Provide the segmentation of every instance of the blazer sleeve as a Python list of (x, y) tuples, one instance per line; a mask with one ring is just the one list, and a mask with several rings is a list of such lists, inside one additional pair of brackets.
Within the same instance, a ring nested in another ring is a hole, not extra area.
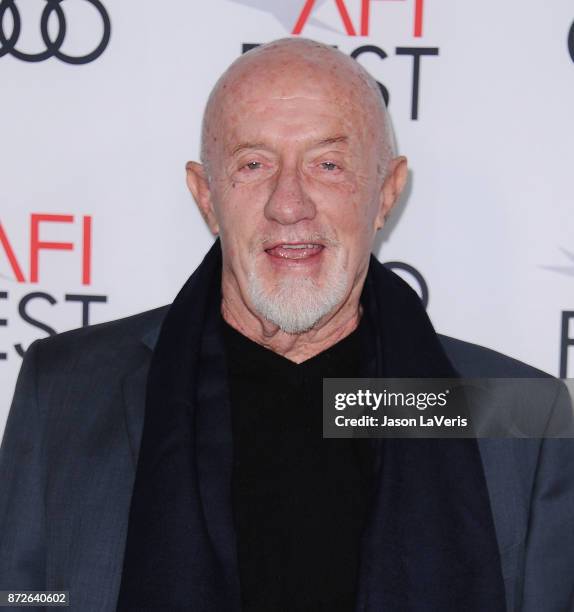
[(15, 393), (8, 417), (0, 451), (0, 590), (26, 589), (31, 590), (46, 590), (45, 510), (44, 499), (46, 465), (43, 459), (44, 428), (45, 417), (41, 414), (38, 403), (36, 366), (39, 341), (35, 341), (26, 352), (18, 378)]
[[(574, 437), (566, 438), (545, 438), (541, 445), (534, 485), (526, 547), (523, 601), (520, 610), (524, 612), (574, 612)], [(550, 419), (559, 424), (556, 430), (572, 434), (572, 412), (571, 401), (562, 384)]]

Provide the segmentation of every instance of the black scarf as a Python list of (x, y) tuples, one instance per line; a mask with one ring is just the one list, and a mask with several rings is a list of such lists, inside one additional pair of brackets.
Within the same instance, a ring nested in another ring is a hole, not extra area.
[[(118, 612), (155, 611), (240, 612), (241, 604), (231, 500), (231, 478), (233, 455), (230, 408), (227, 393), (225, 353), (219, 312), (221, 300), (221, 248), (218, 240), (177, 296), (164, 320), (148, 375), (144, 426), (131, 505)], [(376, 485), (362, 542), (356, 612), (499, 612), (505, 610), (503, 577), (484, 473), (476, 439), (388, 439), (374, 441)], [(416, 294), (398, 277), (372, 258), (361, 298), (369, 336), (366, 377), (420, 377), (448, 378), (457, 377)]]

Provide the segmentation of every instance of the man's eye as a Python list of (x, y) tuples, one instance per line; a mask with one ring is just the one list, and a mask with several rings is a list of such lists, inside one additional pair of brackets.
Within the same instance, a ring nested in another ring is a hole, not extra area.
[(335, 163), (331, 162), (322, 162), (321, 165), (321, 167), (325, 169), (325, 170), (332, 171), (337, 169), (338, 167)]
[(250, 170), (255, 170), (261, 168), (262, 164), (259, 162), (255, 161), (251, 161), (246, 164), (245, 167)]

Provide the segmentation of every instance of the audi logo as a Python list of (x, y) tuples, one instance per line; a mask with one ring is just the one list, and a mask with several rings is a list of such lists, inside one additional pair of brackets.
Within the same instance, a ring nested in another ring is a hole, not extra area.
[[(101, 41), (95, 49), (86, 55), (78, 56), (67, 55), (60, 50), (66, 37), (67, 23), (63, 8), (64, 0), (47, 0), (41, 15), (40, 26), (40, 33), (46, 49), (38, 53), (26, 53), (16, 48), (21, 32), (21, 17), (15, 0), (0, 0), (0, 58), (6, 55), (11, 55), (20, 60), (28, 62), (39, 62), (54, 57), (68, 64), (84, 64), (94, 61), (103, 53), (109, 42), (111, 31), (111, 25), (109, 15), (100, 0), (83, 0), (90, 4), (99, 12), (103, 25), (103, 35)], [(48, 30), (48, 23), (53, 13), (57, 20), (57, 34), (53, 40)], [(9, 34), (5, 30), (6, 14), (10, 13), (12, 20), (12, 30)]]

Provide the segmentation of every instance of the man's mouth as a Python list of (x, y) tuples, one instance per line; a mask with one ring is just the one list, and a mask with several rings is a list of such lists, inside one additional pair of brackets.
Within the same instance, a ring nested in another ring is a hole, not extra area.
[(270, 256), (282, 259), (293, 260), (309, 259), (310, 258), (318, 255), (324, 248), (323, 244), (313, 243), (282, 243), (265, 250)]

